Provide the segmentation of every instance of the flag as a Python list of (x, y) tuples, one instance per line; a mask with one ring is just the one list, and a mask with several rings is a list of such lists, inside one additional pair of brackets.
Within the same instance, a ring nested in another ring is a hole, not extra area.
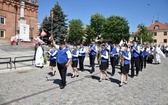
[(43, 37), (47, 35), (47, 34), (42, 28), (41, 36)]

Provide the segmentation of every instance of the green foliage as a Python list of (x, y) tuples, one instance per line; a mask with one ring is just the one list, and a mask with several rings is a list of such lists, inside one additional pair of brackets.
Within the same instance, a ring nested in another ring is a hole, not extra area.
[(105, 17), (104, 19), (103, 15), (99, 14), (95, 14), (91, 16), (90, 25), (87, 26), (86, 33), (87, 36), (86, 37), (88, 42), (94, 41), (96, 38), (97, 37), (102, 34), (103, 26), (103, 25), (105, 21)]
[(111, 17), (107, 18), (104, 24), (102, 36), (103, 38), (109, 40), (109, 41), (113, 41), (114, 43), (118, 43), (122, 40), (120, 39), (123, 39), (127, 41), (129, 40), (129, 29), (128, 22), (125, 18), (118, 16), (109, 16)]
[(137, 35), (135, 36), (142, 42), (140, 43), (148, 42), (152, 42), (153, 40), (153, 34), (149, 32), (148, 31), (144, 24), (139, 24), (138, 27), (138, 31), (139, 31)]
[(70, 24), (69, 23), (69, 28), (68, 41), (74, 44), (75, 43), (81, 43), (84, 36), (84, 32), (82, 27), (83, 25), (82, 21), (79, 19), (74, 19), (69, 22)]
[(93, 28), (89, 25), (87, 25), (86, 32), (85, 30), (87, 37), (86, 35), (87, 40), (89, 43), (95, 39), (97, 35)]
[(53, 14), (49, 16), (51, 17), (45, 17), (45, 19), (43, 21), (42, 28), (40, 29), (40, 33), (42, 29), (47, 33), (47, 36), (50, 36), (51, 34), (53, 35), (56, 42), (64, 41), (66, 39), (67, 35), (67, 23), (66, 25), (67, 18), (66, 20), (67, 15), (64, 14), (61, 7), (60, 6), (58, 2), (57, 2), (55, 6), (51, 9), (52, 10), (49, 12)]
[(51, 24), (52, 28), (52, 31), (51, 31), (53, 35), (56, 42), (64, 41), (67, 36), (67, 23), (66, 25), (67, 18), (66, 20), (67, 15), (65, 15), (63, 11), (62, 10), (62, 9), (59, 4), (58, 1), (55, 6), (52, 8), (51, 13), (53, 13), (53, 20), (51, 16), (50, 15), (51, 22), (52, 26)]
[(103, 25), (105, 21), (105, 17), (104, 19), (103, 15), (99, 14), (94, 14), (96, 15), (92, 15), (91, 18), (90, 23), (90, 27), (95, 31), (96, 37), (101, 34), (103, 29)]
[(41, 33), (42, 29), (48, 34), (46, 35), (50, 35), (51, 27), (51, 22), (49, 17), (45, 17), (43, 21), (42, 26), (40, 30), (40, 34)]

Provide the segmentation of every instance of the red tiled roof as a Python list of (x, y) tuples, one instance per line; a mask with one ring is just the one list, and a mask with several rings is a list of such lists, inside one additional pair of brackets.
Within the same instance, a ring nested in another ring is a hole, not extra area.
[(156, 29), (155, 28), (155, 26), (159, 26), (159, 28), (157, 30), (163, 30), (168, 30), (168, 26), (164, 24), (159, 22), (155, 22), (155, 23), (148, 27), (147, 26), (147, 30), (153, 31), (152, 30), (156, 30)]
[[(168, 25), (166, 25), (162, 23), (156, 21), (156, 22), (151, 25), (152, 26), (147, 27), (148, 32), (149, 31), (158, 30), (168, 30)], [(137, 31), (132, 33), (131, 36), (134, 36), (138, 34), (139, 30), (137, 30)], [(155, 26), (158, 26), (158, 29), (155, 29)]]

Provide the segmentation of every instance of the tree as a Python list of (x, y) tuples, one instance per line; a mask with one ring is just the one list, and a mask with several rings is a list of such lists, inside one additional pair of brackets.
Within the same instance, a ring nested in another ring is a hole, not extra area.
[(84, 32), (82, 27), (83, 25), (82, 21), (79, 19), (74, 19), (69, 22), (70, 24), (69, 23), (69, 28), (68, 41), (69, 41), (74, 44), (75, 43), (81, 43), (84, 35)]
[(51, 25), (50, 18), (49, 17), (45, 17), (43, 21), (39, 30), (40, 34), (39, 32), (40, 35), (43, 29), (47, 34), (46, 36), (42, 37), (41, 37), (44, 42), (48, 44), (49, 44), (52, 42), (48, 40), (50, 36)]
[(103, 31), (102, 35), (103, 39), (105, 39), (115, 42), (113, 43), (118, 43), (122, 40), (120, 39), (123, 39), (127, 41), (129, 40), (129, 35), (130, 37), (129, 33), (129, 29), (128, 22), (125, 18), (118, 16), (109, 16), (111, 17), (107, 18), (105, 22), (103, 27)]
[(140, 24), (136, 27), (138, 27), (138, 31), (139, 31), (136, 36), (141, 42), (141, 43), (148, 42), (152, 42), (153, 40), (153, 34), (149, 32), (148, 31), (144, 24)]
[(66, 25), (67, 18), (66, 20), (67, 15), (65, 15), (63, 11), (62, 10), (62, 9), (59, 4), (58, 1), (55, 6), (52, 8), (51, 13), (50, 20), (51, 18), (51, 26), (52, 30), (51, 33), (52, 31), (51, 35), (52, 33), (56, 42), (65, 41), (65, 39), (67, 36), (67, 23)]
[(86, 32), (85, 30), (86, 34), (87, 42), (89, 43), (95, 39), (97, 35), (93, 28), (92, 29), (91, 25), (87, 25)]
[(95, 34), (96, 34), (95, 37), (99, 37), (97, 36), (101, 35), (103, 29), (103, 25), (105, 21), (105, 17), (104, 19), (103, 15), (99, 14), (95, 14), (91, 16), (90, 24), (90, 28), (94, 30)]
[(40, 30), (40, 34), (42, 30), (42, 29), (48, 34), (46, 35), (50, 35), (51, 28), (51, 24), (50, 19), (49, 17), (45, 17), (42, 24)]

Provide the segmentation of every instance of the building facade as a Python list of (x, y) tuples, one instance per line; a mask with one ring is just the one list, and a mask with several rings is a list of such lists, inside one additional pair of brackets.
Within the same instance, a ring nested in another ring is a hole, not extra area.
[[(168, 25), (162, 23), (158, 21), (153, 22), (148, 28), (147, 26), (147, 29), (148, 31), (153, 33), (153, 35), (154, 43), (157, 44), (168, 45)], [(130, 39), (131, 40), (133, 40), (136, 35), (136, 33), (137, 35), (139, 31), (135, 31), (137, 32), (132, 33)]]
[[(37, 21), (38, 15), (38, 1), (36, 0), (0, 0), (0, 40), (11, 40), (9, 39), (13, 36), (11, 35), (15, 35), (19, 33), (19, 25), (21, 20), (22, 20), (26, 23), (25, 24), (29, 25), (29, 38), (32, 39), (37, 35), (38, 29), (38, 19)], [(22, 8), (23, 7), (25, 8)]]

